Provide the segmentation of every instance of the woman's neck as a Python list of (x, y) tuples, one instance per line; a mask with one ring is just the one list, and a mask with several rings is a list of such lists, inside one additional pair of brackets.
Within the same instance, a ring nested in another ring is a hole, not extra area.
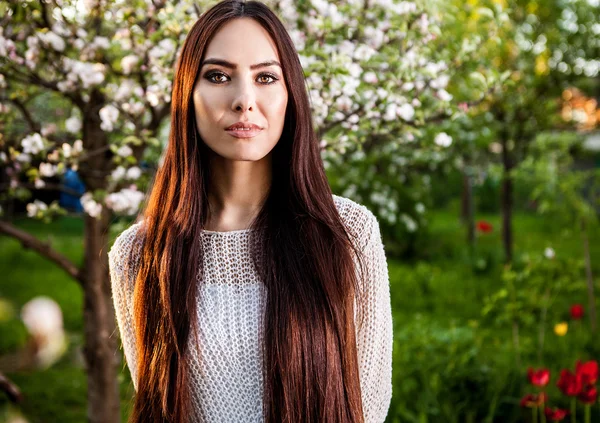
[(211, 161), (208, 201), (209, 205), (209, 213), (205, 229), (216, 231), (230, 231), (248, 228), (261, 209), (270, 188), (272, 177), (271, 154), (259, 161), (233, 161), (216, 156)]

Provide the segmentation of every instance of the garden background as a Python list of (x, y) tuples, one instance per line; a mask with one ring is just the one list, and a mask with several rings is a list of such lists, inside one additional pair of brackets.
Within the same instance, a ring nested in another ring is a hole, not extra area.
[[(595, 385), (600, 348), (596, 299), (600, 283), (600, 140), (598, 99), (600, 95), (600, 2), (596, 0), (448, 0), (444, 1), (352, 0), (329, 2), (322, 0), (266, 1), (284, 21), (300, 55), (327, 171), (333, 191), (367, 206), (379, 218), (388, 260), (394, 324), (393, 395), (387, 422), (476, 422), (599, 421), (600, 411)], [(0, 13), (0, 422), (114, 422), (127, 419), (134, 390), (122, 356), (112, 308), (106, 255), (115, 237), (131, 223), (143, 200), (168, 137), (171, 83), (179, 49), (190, 26), (214, 1), (164, 0), (1, 0)]]

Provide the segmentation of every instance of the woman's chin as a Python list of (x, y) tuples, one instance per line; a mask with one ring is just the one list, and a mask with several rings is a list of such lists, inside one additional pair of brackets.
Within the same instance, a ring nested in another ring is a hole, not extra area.
[(269, 150), (258, 149), (253, 146), (234, 146), (226, 151), (217, 151), (216, 154), (222, 158), (226, 160), (237, 161), (254, 162), (262, 160), (269, 154)]

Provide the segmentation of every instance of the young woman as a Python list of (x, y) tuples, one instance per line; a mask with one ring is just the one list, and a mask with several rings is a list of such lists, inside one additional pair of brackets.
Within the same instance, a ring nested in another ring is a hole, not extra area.
[(155, 178), (142, 219), (119, 236), (109, 254), (114, 303), (124, 350), (136, 392), (131, 422), (384, 422), (391, 398), (392, 321), (386, 260), (376, 217), (363, 206), (330, 192), (313, 127), (303, 73), (296, 50), (281, 21), (264, 5), (257, 2), (223, 1), (204, 13), (189, 32), (179, 59), (172, 92), (171, 132), (164, 160)]

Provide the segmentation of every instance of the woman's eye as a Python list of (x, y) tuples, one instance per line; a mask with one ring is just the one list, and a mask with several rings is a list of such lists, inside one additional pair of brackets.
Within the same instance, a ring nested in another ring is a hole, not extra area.
[[(214, 83), (219, 84), (225, 83), (228, 77), (224, 74), (220, 72), (211, 73), (206, 75), (205, 78)], [(264, 85), (268, 85), (272, 84), (279, 79), (273, 75), (269, 74), (260, 74), (257, 79), (260, 83)]]
[(226, 75), (222, 73), (213, 73), (206, 75), (206, 77), (209, 81), (216, 83), (220, 83), (218, 84), (225, 82), (224, 80), (217, 80), (213, 79), (216, 77), (218, 78), (222, 77), (226, 77)]
[(274, 83), (276, 80), (277, 82), (277, 78), (272, 75), (268, 74), (262, 74), (259, 76), (259, 80), (262, 78), (269, 78), (271, 79), (270, 83), (269, 81), (264, 81), (263, 79), (263, 83), (267, 85)]
[(220, 84), (222, 82), (226, 82), (223, 80), (218, 80), (213, 79), (216, 77), (217, 78), (224, 77), (225, 75), (221, 73), (215, 73), (208, 75), (208, 77), (211, 81), (216, 82)]

